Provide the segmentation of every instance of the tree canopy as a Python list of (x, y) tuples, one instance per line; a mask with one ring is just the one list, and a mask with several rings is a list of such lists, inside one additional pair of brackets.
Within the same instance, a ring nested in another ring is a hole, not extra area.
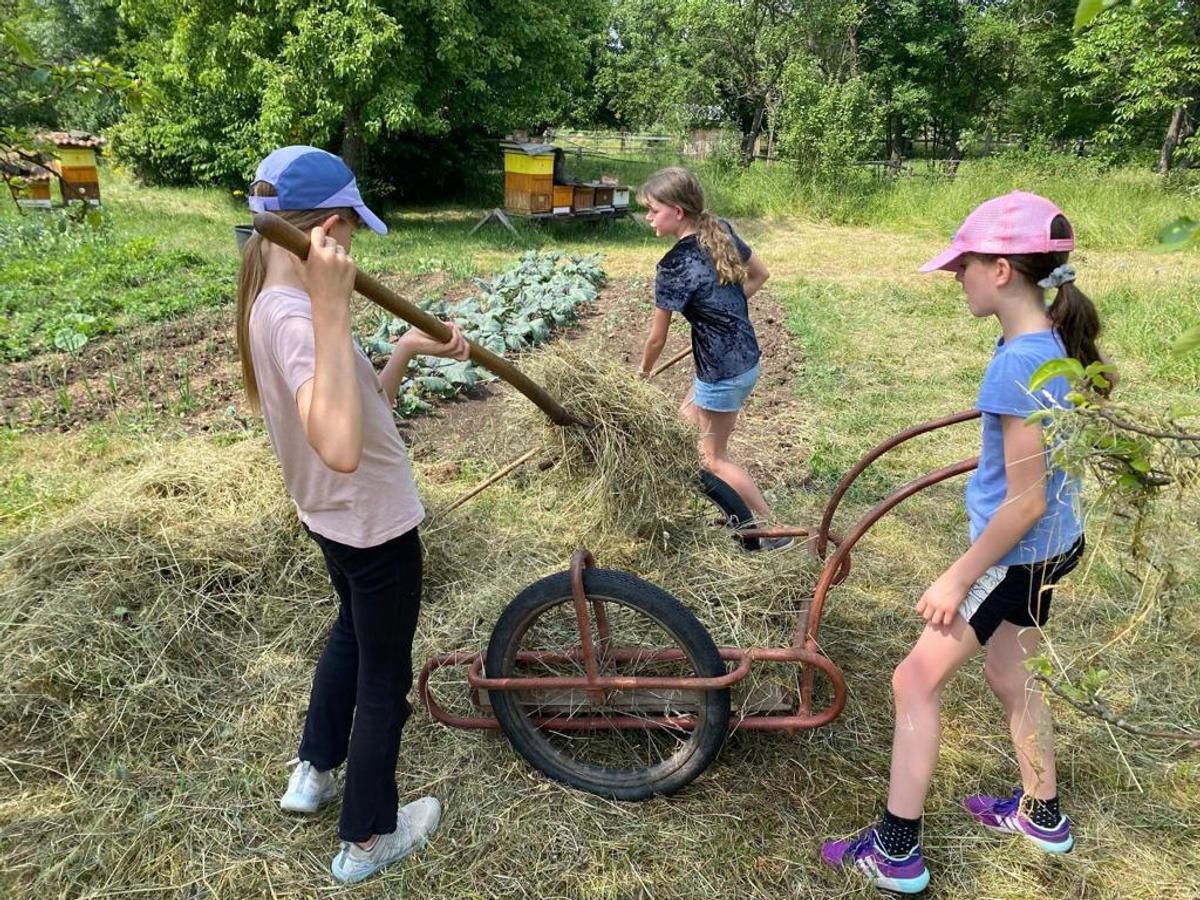
[[(341, 153), (362, 176), (403, 192), (460, 178), (472, 154), (485, 152), (481, 139), (552, 124), (680, 131), (697, 125), (735, 128), (741, 163), (768, 151), (817, 172), (833, 172), (849, 160), (924, 152), (950, 158), (1004, 139), (1069, 147), (1088, 144), (1111, 156), (1150, 151), (1162, 170), (1191, 166), (1200, 114), (1200, 0), (1139, 0), (1108, 9), (1073, 32), (1077, 0), (580, 0), (271, 0), (0, 0), (4, 7), (3, 48), (4, 128), (105, 128), (119, 157), (144, 178), (165, 182), (243, 185), (256, 160), (279, 144), (306, 141)], [(106, 86), (119, 76), (137, 80), (141, 105), (125, 105)]]

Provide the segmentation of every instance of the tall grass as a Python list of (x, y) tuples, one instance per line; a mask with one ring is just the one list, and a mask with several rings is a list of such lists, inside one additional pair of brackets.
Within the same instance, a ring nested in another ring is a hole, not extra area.
[[(727, 216), (800, 215), (834, 224), (861, 225), (911, 233), (949, 235), (975, 205), (990, 197), (1018, 189), (1040, 193), (1054, 200), (1075, 224), (1082, 248), (1110, 249), (1152, 246), (1159, 227), (1183, 214), (1200, 216), (1200, 178), (1165, 180), (1145, 168), (1106, 168), (1094, 161), (1071, 156), (1032, 154), (963, 161), (954, 178), (938, 177), (917, 160), (913, 176), (878, 178), (867, 168), (851, 168), (834, 179), (807, 176), (785, 163), (756, 163), (748, 169), (730, 168), (705, 162), (683, 161), (698, 172), (709, 194), (710, 206)], [(681, 162), (677, 157), (630, 159), (584, 159), (575, 166), (585, 178), (607, 171), (636, 186), (660, 166)]]

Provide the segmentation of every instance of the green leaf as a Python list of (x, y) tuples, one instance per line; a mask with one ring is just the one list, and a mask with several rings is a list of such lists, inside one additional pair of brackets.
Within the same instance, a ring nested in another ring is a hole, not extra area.
[(1151, 469), (1150, 463), (1143, 457), (1138, 456), (1129, 460), (1129, 466), (1136, 472), (1143, 474), (1149, 473)]
[(1096, 17), (1102, 11), (1109, 6), (1114, 5), (1114, 0), (1107, 2), (1103, 0), (1079, 0), (1074, 19), (1074, 31), (1078, 33), (1087, 27)]
[(1191, 328), (1186, 331), (1176, 339), (1171, 348), (1171, 353), (1175, 356), (1182, 356), (1195, 350), (1200, 346), (1200, 324)]
[(441, 370), (441, 376), (452, 384), (470, 386), (475, 384), (477, 380), (473, 364), (467, 361), (456, 361)]
[(1029, 379), (1028, 388), (1031, 392), (1038, 390), (1049, 381), (1056, 377), (1064, 377), (1072, 384), (1084, 379), (1084, 369), (1080, 361), (1070, 358), (1051, 359), (1040, 366)]
[(1158, 245), (1154, 248), (1161, 252), (1177, 250), (1181, 248), (1200, 233), (1200, 222), (1194, 220), (1187, 216), (1182, 216), (1165, 225), (1159, 230), (1158, 239)]
[(422, 376), (415, 379), (419, 384), (426, 389), (433, 392), (443, 394), (449, 394), (454, 392), (454, 388), (452, 384), (444, 378), (437, 376)]
[(88, 343), (88, 335), (69, 327), (60, 328), (55, 334), (52, 342), (57, 349), (73, 353), (77, 352)]
[(1025, 664), (1028, 671), (1049, 678), (1052, 674), (1052, 665), (1049, 659), (1045, 655), (1040, 655), (1026, 659)]

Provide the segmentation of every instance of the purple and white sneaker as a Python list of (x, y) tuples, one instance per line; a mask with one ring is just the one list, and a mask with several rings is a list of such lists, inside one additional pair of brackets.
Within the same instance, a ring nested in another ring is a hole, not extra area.
[(904, 859), (896, 859), (887, 855), (880, 846), (876, 836), (876, 830), (872, 826), (851, 838), (823, 843), (820, 856), (830, 866), (840, 869), (853, 866), (863, 873), (873, 886), (885, 890), (905, 894), (914, 894), (923, 891), (929, 884), (929, 875), (919, 845)]
[(993, 831), (1024, 836), (1045, 852), (1058, 854), (1070, 852), (1074, 843), (1069, 820), (1063, 815), (1054, 828), (1044, 828), (1036, 824), (1021, 808), (1023, 791), (1018, 789), (1009, 799), (985, 795), (974, 795), (963, 798), (962, 805), (980, 825)]

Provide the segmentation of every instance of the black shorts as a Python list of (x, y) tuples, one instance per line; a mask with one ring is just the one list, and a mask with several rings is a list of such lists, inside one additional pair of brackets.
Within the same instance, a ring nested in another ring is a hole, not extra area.
[(1007, 621), (1022, 627), (1043, 626), (1047, 620), (1054, 585), (1076, 567), (1084, 549), (1084, 539), (1082, 535), (1069, 551), (1059, 556), (1039, 562), (1006, 566), (997, 565), (989, 568), (969, 590), (958, 612), (974, 630), (981, 645), (985, 644), (1002, 622)]

